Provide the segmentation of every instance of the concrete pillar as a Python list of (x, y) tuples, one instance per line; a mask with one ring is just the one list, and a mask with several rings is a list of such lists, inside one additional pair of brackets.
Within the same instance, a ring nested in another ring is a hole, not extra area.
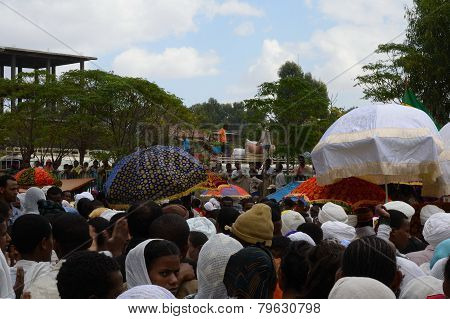
[[(17, 56), (13, 55), (11, 61), (11, 80), (12, 80), (16, 78), (16, 57)], [(16, 107), (16, 101), (13, 97), (11, 100), (11, 111), (14, 111)]]
[(47, 73), (46, 78), (47, 82), (49, 80), (51, 72), (51, 63), (50, 59), (47, 59), (46, 72)]
[[(0, 98), (0, 114), (4, 112), (4, 99), (2, 98)], [(4, 66), (2, 65), (0, 65), (0, 79), (3, 79), (4, 77)]]
[(56, 75), (56, 66), (52, 66), (51, 68), (51, 72), (54, 78)]
[(81, 61), (80, 64), (80, 70), (84, 70), (84, 61)]
[[(23, 71), (22, 67), (18, 66), (20, 67), (17, 67), (17, 74), (19, 78), (20, 76), (20, 75)], [(17, 102), (17, 104), (20, 104), (22, 101), (23, 100), (19, 98)]]

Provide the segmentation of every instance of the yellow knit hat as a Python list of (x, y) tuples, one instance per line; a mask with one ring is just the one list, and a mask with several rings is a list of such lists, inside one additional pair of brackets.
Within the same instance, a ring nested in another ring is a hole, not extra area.
[(267, 205), (263, 204), (256, 204), (248, 211), (240, 215), (232, 225), (231, 229), (231, 233), (243, 241), (251, 244), (262, 243), (266, 246), (271, 247), (272, 242), (274, 227), (272, 220), (271, 208)]

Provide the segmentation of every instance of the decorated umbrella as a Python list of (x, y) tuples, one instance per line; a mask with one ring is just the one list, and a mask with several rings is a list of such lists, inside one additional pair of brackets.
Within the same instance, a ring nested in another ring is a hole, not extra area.
[(305, 197), (309, 202), (316, 203), (325, 203), (330, 201), (346, 207), (350, 207), (356, 203), (374, 205), (379, 204), (384, 202), (386, 194), (380, 186), (374, 184), (358, 178), (352, 177), (343, 179), (336, 183), (324, 186), (319, 186), (315, 177), (313, 177), (302, 183), (288, 194), (287, 197)]
[(439, 197), (443, 196), (450, 195), (450, 123), (447, 123), (439, 132), (441, 136), (442, 141), (444, 141), (444, 150), (439, 156), (439, 162), (442, 175), (438, 178), (436, 182), (432, 183), (424, 183), (422, 190), (422, 195), (424, 196)]
[(267, 199), (273, 199), (277, 201), (278, 202), (280, 201), (294, 189), (299, 186), (301, 182), (297, 181), (293, 181), (281, 188), (277, 191), (267, 196)]
[(152, 200), (159, 201), (165, 199), (174, 199), (179, 198), (199, 189), (204, 189), (210, 187), (215, 187), (216, 183), (221, 183), (213, 175), (209, 175), (199, 161), (183, 150), (177, 147), (167, 146), (152, 146), (150, 148), (138, 151), (121, 159), (113, 168), (105, 184), (105, 191), (108, 197), (111, 201), (123, 203), (128, 203), (141, 200)]
[(417, 181), (434, 181), (441, 175), (438, 158), (443, 145), (436, 127), (428, 115), (422, 111), (414, 108), (393, 104), (376, 105), (354, 109), (340, 118), (330, 126), (312, 152), (312, 160), (316, 171), (317, 183), (323, 185), (335, 183), (341, 179), (354, 176), (359, 177), (377, 184)]
[(220, 185), (218, 188), (206, 191), (201, 194), (200, 197), (205, 198), (210, 198), (215, 197), (219, 198), (226, 197), (230, 197), (234, 199), (239, 199), (250, 198), (251, 196), (249, 193), (242, 188), (236, 185), (227, 184), (225, 185)]
[(40, 187), (53, 185), (57, 186), (61, 186), (61, 181), (51, 172), (41, 167), (31, 168), (23, 169), (16, 174), (15, 178), (20, 186), (25, 187), (37, 186)]

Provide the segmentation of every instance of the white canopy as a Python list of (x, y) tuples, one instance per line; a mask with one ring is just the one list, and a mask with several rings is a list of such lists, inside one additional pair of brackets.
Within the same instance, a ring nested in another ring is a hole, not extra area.
[(447, 123), (439, 132), (441, 138), (444, 143), (444, 150), (439, 156), (439, 163), (442, 176), (439, 177), (435, 183), (428, 184), (424, 184), (422, 190), (422, 195), (426, 196), (439, 197), (447, 195), (450, 195), (450, 123)]
[(312, 159), (317, 175), (317, 181), (320, 186), (334, 183), (343, 178), (354, 176), (365, 179), (377, 184), (417, 181), (435, 181), (441, 174), (439, 167), (438, 157), (444, 147), (434, 123), (427, 114), (420, 110), (410, 107), (394, 104), (384, 104), (357, 108), (347, 113), (330, 126), (312, 152)]

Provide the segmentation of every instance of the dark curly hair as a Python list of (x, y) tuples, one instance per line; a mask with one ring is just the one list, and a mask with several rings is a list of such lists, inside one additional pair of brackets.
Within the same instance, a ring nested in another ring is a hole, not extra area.
[(72, 254), (63, 264), (57, 276), (57, 288), (62, 299), (85, 299), (93, 297), (100, 298), (106, 298), (111, 287), (111, 281), (110, 279), (111, 273), (121, 271), (116, 261), (112, 258), (100, 253), (88, 251), (80, 251)]

